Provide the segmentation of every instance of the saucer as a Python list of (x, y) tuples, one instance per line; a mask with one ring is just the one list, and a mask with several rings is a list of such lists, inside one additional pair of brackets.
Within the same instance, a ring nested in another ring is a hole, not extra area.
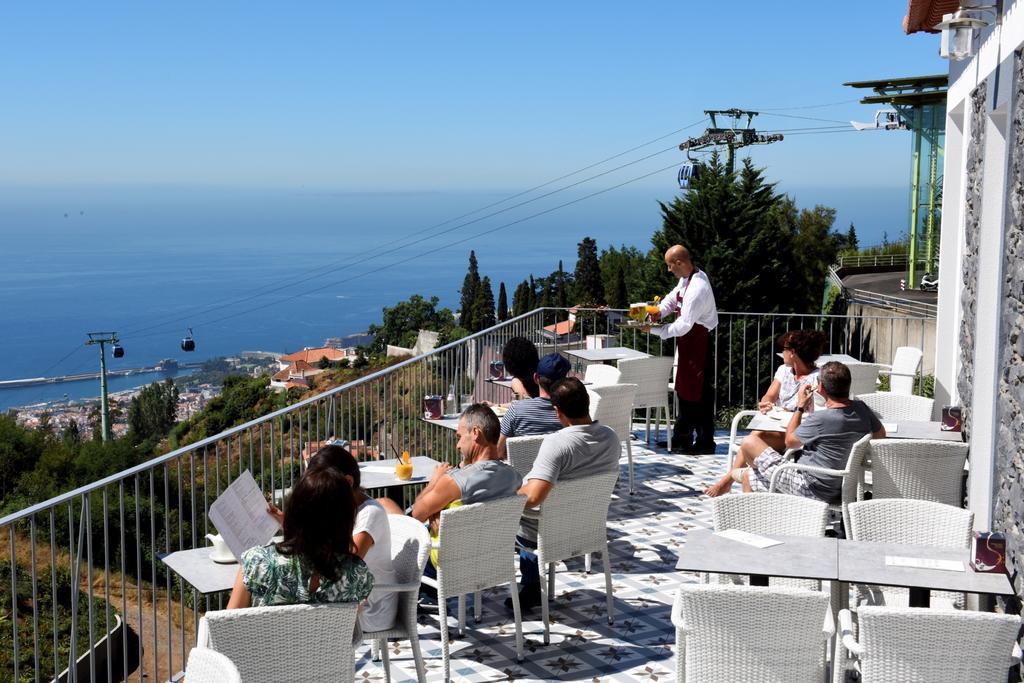
[(211, 552), (210, 559), (214, 562), (220, 564), (233, 564), (238, 563), (236, 559), (230, 552), (224, 555), (217, 555)]

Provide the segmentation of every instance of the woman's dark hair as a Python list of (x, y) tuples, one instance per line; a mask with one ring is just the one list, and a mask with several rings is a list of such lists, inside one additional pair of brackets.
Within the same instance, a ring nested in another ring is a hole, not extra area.
[(791, 348), (804, 363), (812, 366), (821, 354), (827, 341), (824, 333), (818, 330), (800, 330), (788, 331), (780, 336), (778, 342), (781, 348)]
[(358, 463), (348, 450), (341, 446), (331, 444), (321, 448), (308, 460), (307, 471), (314, 468), (325, 467), (331, 467), (350, 477), (352, 481), (352, 489), (360, 489), (360, 471)]
[(295, 484), (284, 513), (283, 541), (277, 544), (278, 551), (285, 555), (299, 557), (310, 565), (320, 576), (323, 581), (333, 581), (339, 578), (337, 571), (344, 558), (351, 556), (352, 534), (355, 518), (354, 502), (352, 489), (342, 472), (332, 467), (312, 467)]
[(521, 382), (531, 397), (535, 398), (539, 396), (539, 388), (533, 377), (539, 362), (539, 354), (535, 345), (527, 339), (522, 337), (514, 337), (509, 340), (502, 349), (502, 361), (507, 372)]

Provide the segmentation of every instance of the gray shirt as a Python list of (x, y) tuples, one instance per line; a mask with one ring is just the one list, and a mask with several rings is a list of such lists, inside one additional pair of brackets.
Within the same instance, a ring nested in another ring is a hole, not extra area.
[(463, 504), (470, 504), (513, 495), (521, 487), (522, 479), (514, 469), (504, 461), (490, 460), (483, 460), (461, 467), (449, 470), (448, 474), (458, 487), (461, 493), (460, 498)]
[[(879, 431), (882, 427), (880, 421), (866, 404), (858, 400), (852, 400), (849, 406), (829, 409), (819, 409), (805, 416), (795, 431), (795, 435), (803, 445), (803, 454), (798, 461), (802, 464), (840, 470), (845, 468), (852, 446), (866, 434)], [(821, 500), (830, 501), (841, 495), (842, 477), (805, 472), (804, 476), (812, 492)]]
[[(618, 470), (621, 451), (621, 442), (613, 430), (606, 426), (595, 422), (588, 425), (571, 425), (545, 437), (532, 468), (525, 480), (538, 479), (555, 484), (561, 480), (571, 480), (606, 472)], [(519, 534), (534, 542), (537, 536), (537, 521), (524, 518), (521, 522)]]

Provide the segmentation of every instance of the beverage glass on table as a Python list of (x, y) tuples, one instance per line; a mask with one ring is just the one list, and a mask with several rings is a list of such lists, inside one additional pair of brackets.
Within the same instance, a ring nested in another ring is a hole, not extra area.
[(395, 466), (395, 475), (398, 480), (408, 480), (412, 478), (413, 472), (413, 466), (410, 460), (410, 455), (409, 451), (403, 451), (401, 458), (398, 461)]

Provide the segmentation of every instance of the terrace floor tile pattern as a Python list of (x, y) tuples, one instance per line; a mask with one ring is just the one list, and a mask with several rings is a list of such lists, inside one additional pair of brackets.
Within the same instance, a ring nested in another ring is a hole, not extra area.
[[(509, 593), (505, 586), (483, 592), (483, 615), (479, 625), (472, 620), (472, 598), (467, 598), (467, 626), (465, 638), (458, 638), (456, 601), (450, 601), (451, 669), (454, 681), (669, 681), (675, 678), (674, 630), (669, 616), (677, 584), (696, 581), (698, 576), (675, 571), (676, 549), (684, 542), (687, 530), (712, 527), (710, 504), (701, 492), (724, 472), (727, 431), (719, 433), (717, 454), (696, 456), (674, 455), (633, 440), (637, 493), (628, 495), (625, 453), (621, 461), (622, 474), (610, 507), (608, 527), (614, 591), (614, 625), (608, 626), (602, 559), (595, 556), (591, 574), (585, 574), (582, 557), (557, 567), (555, 596), (551, 600), (551, 645), (543, 645), (539, 607), (524, 615), (524, 662), (515, 661), (514, 620), (502, 603)], [(420, 641), (430, 681), (444, 679), (437, 612), (420, 613)], [(392, 681), (415, 681), (415, 667), (407, 640), (389, 643)], [(384, 681), (381, 662), (372, 662), (368, 643), (357, 650), (356, 681)]]

